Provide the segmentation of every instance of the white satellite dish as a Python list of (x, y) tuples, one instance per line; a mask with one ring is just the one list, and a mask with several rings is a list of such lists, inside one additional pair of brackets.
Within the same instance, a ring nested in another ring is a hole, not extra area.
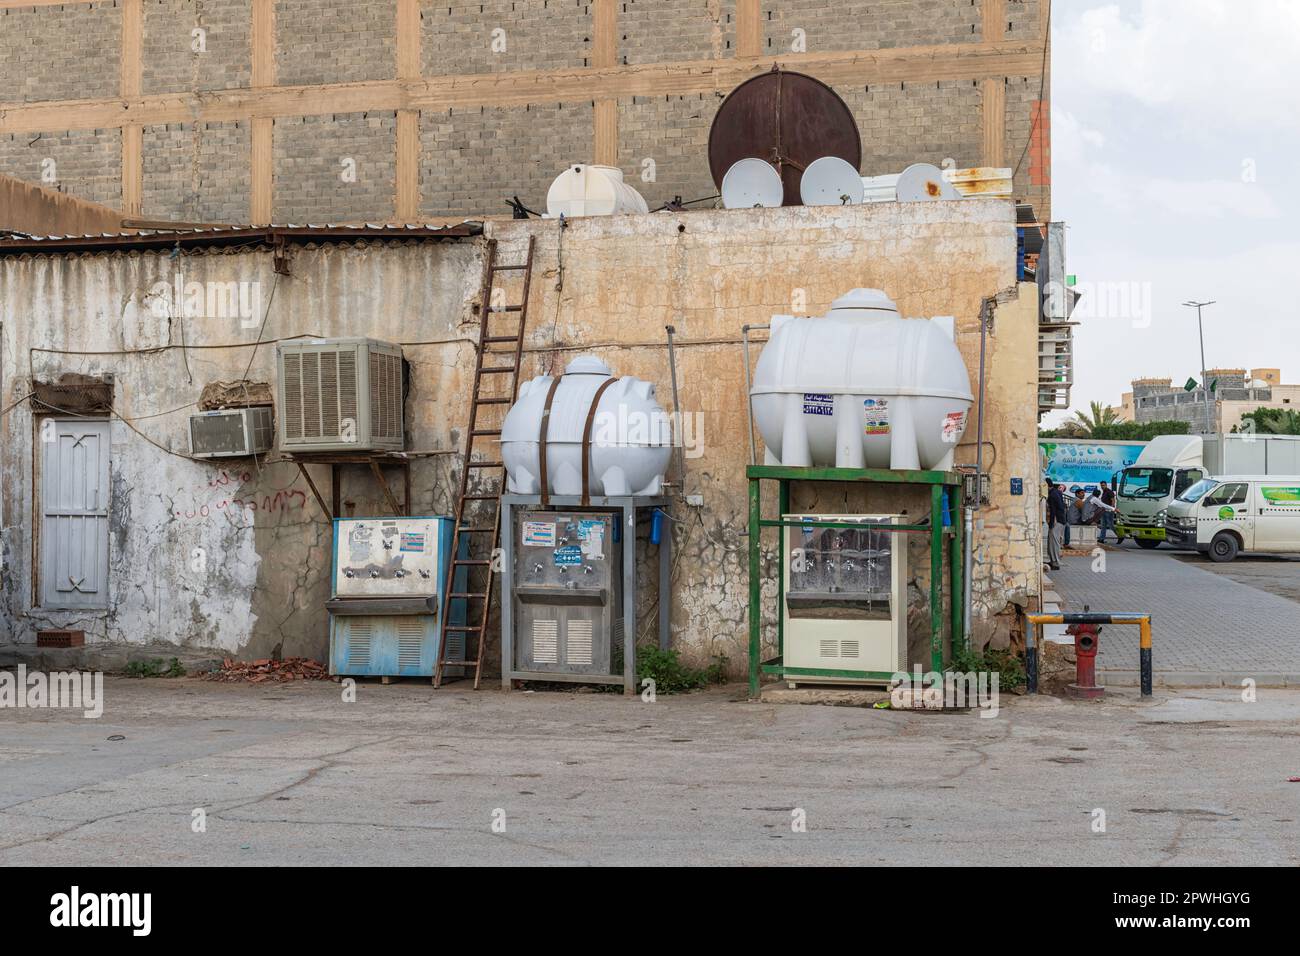
[(724, 208), (731, 209), (762, 207), (779, 207), (783, 204), (784, 188), (780, 174), (772, 165), (762, 159), (747, 158), (738, 161), (729, 168), (723, 178), (721, 192)]
[(899, 175), (896, 188), (897, 201), (901, 202), (958, 199), (962, 198), (960, 193), (944, 178), (942, 170), (938, 167), (928, 163), (917, 163), (909, 166)]
[(864, 196), (864, 184), (859, 172), (848, 162), (836, 156), (826, 156), (818, 159), (808, 165), (801, 179), (800, 190), (802, 202), (809, 206), (842, 205), (862, 204)]

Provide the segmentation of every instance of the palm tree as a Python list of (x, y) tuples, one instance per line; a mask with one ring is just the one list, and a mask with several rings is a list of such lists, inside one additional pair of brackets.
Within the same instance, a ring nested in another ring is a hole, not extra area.
[(1088, 437), (1086, 429), (1081, 425), (1077, 419), (1066, 419), (1055, 431), (1056, 436), (1061, 438), (1076, 439), (1080, 439)]
[(1065, 423), (1077, 430), (1081, 437), (1089, 437), (1098, 428), (1114, 424), (1120, 419), (1114, 408), (1097, 401), (1091, 401), (1089, 413), (1076, 412), (1074, 418)]
[(1242, 414), (1243, 421), (1253, 420), (1256, 431), (1266, 434), (1291, 435), (1300, 434), (1300, 414), (1292, 409), (1258, 409), (1254, 412)]

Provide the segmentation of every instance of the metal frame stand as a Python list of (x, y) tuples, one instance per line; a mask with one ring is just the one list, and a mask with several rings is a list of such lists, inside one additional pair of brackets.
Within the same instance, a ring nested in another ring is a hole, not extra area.
[[(665, 497), (592, 497), (584, 504), (580, 496), (550, 495), (544, 506), (540, 495), (505, 494), (501, 497), (502, 519), (500, 532), (502, 637), (501, 683), (504, 690), (512, 690), (514, 682), (524, 680), (597, 684), (623, 684), (625, 697), (635, 695), (638, 579), (635, 545), (636, 520), (639, 513), (661, 510), (671, 523), (670, 501)], [(623, 672), (621, 676), (580, 675), (516, 670), (514, 664), (513, 576), (515, 559), (514, 512), (522, 507), (528, 510), (579, 511), (584, 509), (617, 512), (622, 527), (624, 555), (622, 572), (623, 602)], [(670, 646), (671, 578), (671, 527), (665, 526), (658, 548), (659, 645), (664, 651)]]
[[(390, 452), (357, 453), (287, 453), (286, 459), (293, 462), (306, 482), (321, 509), (329, 520), (341, 517), (341, 496), (340, 467), (344, 465), (359, 465), (368, 466), (394, 516), (411, 516), (411, 463), (414, 458), (425, 456), (418, 453)], [(313, 464), (330, 465), (331, 504), (327, 505), (324, 498), (312, 478), (307, 466)], [(396, 466), (402, 470), (404, 498), (399, 502), (384, 475), (383, 466)]]
[[(944, 541), (948, 541), (948, 573), (950, 593), (950, 640), (953, 651), (960, 647), (964, 638), (962, 553), (963, 543), (962, 511), (964, 506), (962, 477), (954, 472), (795, 467), (766, 465), (747, 466), (749, 489), (749, 697), (758, 698), (761, 673), (848, 678), (888, 679), (891, 675), (855, 671), (814, 668), (789, 669), (783, 666), (784, 646), (784, 615), (777, 612), (778, 656), (767, 661), (761, 660), (762, 584), (760, 561), (762, 528), (778, 528), (778, 568), (783, 570), (786, 558), (785, 527), (811, 524), (822, 527), (861, 527), (843, 522), (788, 522), (781, 517), (790, 513), (790, 482), (825, 482), (865, 484), (918, 485), (930, 487), (930, 514), (927, 524), (892, 524), (891, 531), (930, 534), (930, 600), (931, 670), (940, 671), (943, 665), (943, 591)], [(761, 483), (766, 479), (778, 482), (778, 518), (769, 520), (762, 517)], [(784, 603), (784, 574), (777, 572), (778, 609)], [(944, 491), (948, 491), (948, 522), (945, 526)]]

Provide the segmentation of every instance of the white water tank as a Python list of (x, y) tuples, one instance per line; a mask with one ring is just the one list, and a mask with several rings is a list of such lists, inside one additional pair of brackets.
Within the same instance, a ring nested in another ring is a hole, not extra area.
[[(589, 478), (589, 494), (596, 496), (653, 496), (659, 494), (672, 451), (671, 420), (655, 398), (655, 384), (631, 377), (619, 379), (601, 392), (591, 430)], [(547, 429), (547, 481), (549, 494), (582, 495), (582, 450), (584, 433), (597, 390), (614, 377), (608, 365), (596, 356), (576, 356), (565, 369), (552, 400)], [(551, 376), (537, 376), (521, 386), (517, 400), (508, 413), (502, 426), (501, 445), (510, 494), (540, 494), (540, 429), (548, 395), (555, 378)]]
[(648, 213), (648, 207), (643, 197), (633, 188), (625, 183), (622, 170), (616, 167), (591, 164), (575, 164), (570, 166), (553, 181), (547, 193), (547, 212), (550, 217), (556, 218), (562, 215), (568, 218), (585, 216)]
[(767, 449), (767, 463), (785, 466), (914, 469), (949, 469), (973, 400), (964, 362), (953, 340), (952, 319), (901, 319), (893, 302), (879, 289), (855, 289), (835, 301), (826, 317), (773, 316), (770, 339), (759, 357), (751, 392), (755, 420)]

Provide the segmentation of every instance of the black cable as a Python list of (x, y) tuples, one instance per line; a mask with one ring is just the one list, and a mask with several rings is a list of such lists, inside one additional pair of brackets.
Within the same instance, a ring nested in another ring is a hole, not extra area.
[(1032, 122), (1027, 141), (1020, 157), (1014, 169), (1012, 178), (1013, 182), (1023, 163), (1033, 139), (1034, 131), (1041, 117), (1043, 91), (1044, 93), (1047, 68), (1047, 59), (1050, 42), (1051, 15), (1052, 11), (1050, 0), (1048, 0), (1048, 8), (1044, 34), (1044, 50), (1042, 64), (1040, 72), (1040, 86), (1037, 100), (1040, 104), (1040, 109)]

